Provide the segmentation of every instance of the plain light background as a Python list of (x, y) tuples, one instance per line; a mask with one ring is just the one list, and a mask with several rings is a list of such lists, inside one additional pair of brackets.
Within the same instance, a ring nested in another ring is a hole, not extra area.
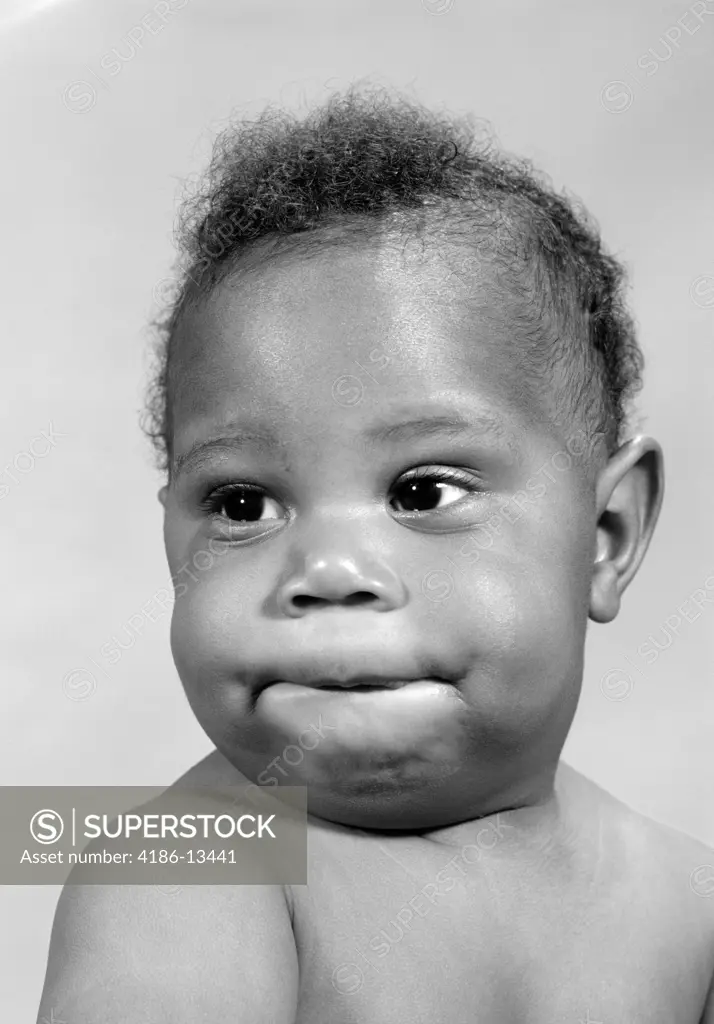
[[(426, 103), (490, 120), (504, 148), (530, 158), (582, 200), (598, 219), (607, 243), (632, 268), (632, 302), (648, 364), (637, 424), (664, 444), (667, 473), (666, 501), (653, 545), (615, 623), (590, 627), (584, 692), (564, 758), (636, 808), (714, 844), (714, 697), (711, 684), (714, 602), (690, 623), (676, 611), (714, 572), (714, 500), (711, 418), (714, 370), (714, 150), (711, 103), (714, 80), (714, 3), (604, 0), (594, 5), (561, 0), (169, 0), (173, 9), (156, 27), (167, 3), (7, 0), (0, 14), (2, 294), (0, 332), (3, 359), (0, 450), (3, 621), (0, 780), (3, 785), (168, 784), (212, 748), (186, 704), (168, 649), (169, 615), (142, 624), (141, 608), (168, 584), (156, 492), (161, 482), (138, 426), (150, 335), (146, 326), (172, 267), (172, 226), (183, 181), (204, 167), (213, 137), (231, 115), (255, 115), (269, 100), (298, 110), (358, 78), (397, 87)], [(2, 1008), (8, 1021), (35, 1021), (58, 886), (0, 889)], [(49, 453), (34, 460), (22, 454), (42, 430), (55, 433)], [(636, 650), (650, 637), (663, 648), (651, 665)], [(115, 636), (127, 647), (115, 665), (101, 651)]]

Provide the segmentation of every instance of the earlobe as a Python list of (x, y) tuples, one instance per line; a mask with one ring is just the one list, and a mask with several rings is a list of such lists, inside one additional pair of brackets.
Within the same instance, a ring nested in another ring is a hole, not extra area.
[(595, 555), (592, 575), (589, 614), (593, 621), (605, 623), (615, 618), (620, 608), (621, 596), (637, 571), (651, 540), (661, 507), (664, 487), (663, 460), (661, 448), (653, 438), (642, 436), (628, 441), (611, 457), (598, 478), (596, 496), (598, 517)]

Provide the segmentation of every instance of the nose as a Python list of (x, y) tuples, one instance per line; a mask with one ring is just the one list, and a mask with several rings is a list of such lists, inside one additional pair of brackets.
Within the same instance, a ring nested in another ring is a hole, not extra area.
[(327, 546), (324, 542), (313, 546), (298, 557), (298, 567), (279, 588), (277, 600), (280, 611), (286, 616), (297, 618), (317, 609), (336, 606), (358, 607), (374, 611), (389, 611), (403, 606), (407, 598), (407, 591), (401, 578), (384, 560), (364, 550), (346, 550), (346, 544)]

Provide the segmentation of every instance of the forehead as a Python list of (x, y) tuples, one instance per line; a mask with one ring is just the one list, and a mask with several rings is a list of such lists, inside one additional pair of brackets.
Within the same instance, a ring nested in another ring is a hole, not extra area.
[(442, 407), (450, 395), (516, 430), (548, 425), (552, 417), (531, 370), (534, 337), (540, 325), (525, 323), (507, 286), (487, 260), (481, 260), (465, 246), (406, 242), (389, 237), (369, 245), (330, 245), (321, 250), (307, 249), (247, 261), (181, 320), (176, 337), (177, 358), (172, 366), (173, 418), (176, 442), (184, 429), (208, 430), (241, 416), (294, 425), (305, 420), (380, 418), (394, 405), (420, 407), (433, 403)]

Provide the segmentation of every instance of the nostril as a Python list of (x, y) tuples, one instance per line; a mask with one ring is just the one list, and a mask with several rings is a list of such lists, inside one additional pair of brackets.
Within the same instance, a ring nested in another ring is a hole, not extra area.
[(292, 604), (298, 608), (308, 608), (315, 604), (321, 603), (321, 599), (308, 595), (296, 595), (292, 597)]
[(344, 600), (344, 604), (349, 605), (360, 604), (371, 601), (375, 601), (376, 597), (373, 593), (366, 591), (359, 591), (347, 596)]
[(359, 605), (370, 602), (374, 602), (377, 599), (375, 594), (368, 591), (358, 591), (348, 595), (341, 599), (334, 599), (319, 597), (307, 594), (297, 594), (292, 597), (292, 605), (300, 609), (304, 609), (309, 608), (315, 605), (326, 604), (341, 604), (347, 606)]

